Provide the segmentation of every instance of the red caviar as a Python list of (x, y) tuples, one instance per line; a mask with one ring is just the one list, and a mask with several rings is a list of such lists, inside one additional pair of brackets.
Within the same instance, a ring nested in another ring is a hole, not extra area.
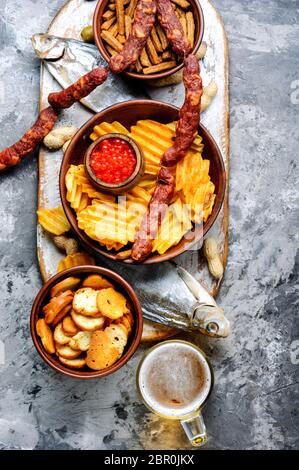
[(90, 158), (90, 166), (95, 176), (103, 182), (111, 184), (119, 184), (127, 180), (131, 176), (135, 169), (136, 165), (136, 158), (135, 153), (131, 145), (126, 141), (120, 138), (109, 138), (101, 141), (94, 149)]

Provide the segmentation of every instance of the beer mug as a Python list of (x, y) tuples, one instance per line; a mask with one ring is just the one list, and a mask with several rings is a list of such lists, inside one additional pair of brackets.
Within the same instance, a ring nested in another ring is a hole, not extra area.
[(170, 340), (158, 344), (147, 351), (137, 367), (137, 388), (147, 408), (156, 414), (167, 419), (179, 420), (191, 444), (198, 447), (203, 445), (207, 439), (206, 429), (201, 412), (211, 393), (214, 381), (212, 368), (203, 352), (196, 346), (191, 343), (180, 340)]

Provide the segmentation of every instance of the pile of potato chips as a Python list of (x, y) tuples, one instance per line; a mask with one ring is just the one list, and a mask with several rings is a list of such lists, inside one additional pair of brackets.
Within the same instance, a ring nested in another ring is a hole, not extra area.
[[(76, 213), (79, 227), (91, 238), (97, 241), (108, 249), (118, 251), (133, 242), (149, 203), (155, 187), (157, 175), (160, 168), (160, 160), (165, 150), (172, 145), (175, 132), (175, 122), (166, 125), (150, 120), (140, 120), (132, 127), (130, 132), (118, 122), (108, 123), (104, 122), (96, 126), (90, 137), (94, 141), (99, 137), (109, 133), (121, 133), (129, 135), (140, 145), (145, 157), (145, 173), (138, 185), (124, 195), (117, 197), (97, 191), (90, 183), (85, 172), (84, 165), (71, 165), (66, 176), (67, 200)], [(202, 158), (203, 145), (201, 137), (197, 136), (186, 156), (177, 166), (176, 173), (176, 187), (173, 201), (166, 209), (166, 213), (153, 246), (153, 252), (164, 253), (172, 246), (176, 245), (192, 227), (192, 223), (201, 223), (206, 221), (212, 211), (215, 199), (215, 187), (210, 178), (209, 173), (210, 161)]]

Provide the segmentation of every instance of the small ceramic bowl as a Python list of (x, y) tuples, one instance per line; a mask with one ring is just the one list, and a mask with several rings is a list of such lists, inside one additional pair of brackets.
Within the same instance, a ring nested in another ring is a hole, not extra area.
[[(108, 269), (96, 266), (87, 266), (86, 265), (72, 268), (61, 272), (51, 278), (40, 290), (34, 302), (31, 313), (30, 324), (31, 335), (35, 346), (39, 354), (46, 363), (56, 371), (68, 376), (83, 379), (100, 378), (111, 374), (117, 371), (127, 363), (136, 351), (140, 343), (142, 334), (143, 326), (142, 309), (136, 294), (133, 289), (127, 281), (115, 272)], [(122, 356), (115, 364), (105, 369), (98, 371), (93, 371), (87, 368), (85, 369), (76, 370), (65, 366), (61, 363), (56, 355), (52, 355), (46, 352), (36, 331), (36, 325), (37, 321), (41, 316), (43, 306), (49, 302), (49, 294), (52, 287), (64, 279), (71, 276), (84, 277), (91, 274), (99, 274), (108, 279), (114, 284), (118, 291), (127, 297), (132, 307), (132, 311), (134, 318), (134, 325), (132, 333), (129, 338), (128, 343)]]
[[(93, 26), (95, 41), (98, 48), (101, 54), (108, 63), (111, 57), (101, 36), (101, 25), (105, 20), (102, 16), (107, 7), (108, 0), (99, 0), (96, 7), (93, 19)], [(194, 46), (191, 53), (196, 53), (198, 50), (201, 44), (204, 32), (204, 18), (202, 8), (198, 0), (189, 0), (190, 4), (191, 4), (194, 17), (195, 27), (195, 37)], [(183, 61), (175, 67), (161, 72), (146, 75), (142, 73), (134, 72), (124, 72), (124, 75), (131, 78), (145, 80), (161, 79), (173, 74), (183, 68)]]
[[(125, 192), (137, 185), (140, 180), (144, 174), (145, 164), (144, 156), (142, 151), (138, 144), (130, 137), (124, 134), (118, 133), (110, 133), (102, 136), (93, 143), (89, 147), (85, 155), (84, 161), (86, 172), (92, 184), (100, 191), (106, 192), (117, 195)], [(103, 181), (96, 177), (90, 165), (90, 159), (93, 152), (96, 147), (104, 140), (110, 139), (112, 138), (118, 138), (128, 142), (131, 146), (134, 152), (136, 159), (136, 165), (134, 170), (130, 177), (126, 180), (119, 184), (110, 184)]]

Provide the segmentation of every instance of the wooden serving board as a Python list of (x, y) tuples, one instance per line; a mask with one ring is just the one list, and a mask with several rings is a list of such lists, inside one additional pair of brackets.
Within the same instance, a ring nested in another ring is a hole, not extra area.
[[(207, 52), (201, 66), (204, 87), (213, 79), (218, 85), (218, 92), (211, 105), (202, 115), (202, 122), (212, 134), (220, 148), (226, 168), (228, 182), (229, 166), (229, 106), (228, 83), (228, 52), (226, 35), (222, 21), (220, 16), (209, 0), (200, 0), (204, 15), (205, 25), (204, 40), (207, 44)], [(48, 33), (56, 36), (76, 39), (80, 39), (80, 31), (86, 25), (91, 24), (96, 2), (88, 2), (84, 0), (69, 0), (57, 14), (48, 29)], [(63, 156), (62, 151), (52, 152), (42, 146), (39, 155), (38, 207), (54, 207), (60, 204), (58, 180), (61, 161)], [(63, 255), (54, 245), (50, 238), (38, 224), (37, 229), (37, 244), (38, 258), (42, 277), (44, 282), (57, 272), (57, 265)], [(201, 251), (191, 251), (176, 258), (176, 262), (190, 271), (197, 279), (201, 281), (215, 297), (218, 293), (220, 284), (211, 277)], [(218, 239), (224, 266), (226, 266), (228, 250), (228, 186), (227, 188), (224, 203), (216, 222), (209, 233)], [(180, 106), (183, 99), (183, 88), (181, 84), (162, 88), (150, 88), (148, 92), (152, 98), (171, 103)], [(80, 104), (76, 104), (70, 109), (64, 112), (58, 125), (68, 125), (73, 124), (79, 127), (91, 117), (92, 113)], [(143, 341), (152, 341), (164, 339), (176, 333), (177, 331), (158, 324), (145, 321), (143, 336)], [(42, 64), (41, 69), (40, 100), (41, 110), (47, 106), (47, 97), (49, 93), (60, 89), (59, 85)], [(110, 104), (114, 104), (112, 89), (110, 100)]]

